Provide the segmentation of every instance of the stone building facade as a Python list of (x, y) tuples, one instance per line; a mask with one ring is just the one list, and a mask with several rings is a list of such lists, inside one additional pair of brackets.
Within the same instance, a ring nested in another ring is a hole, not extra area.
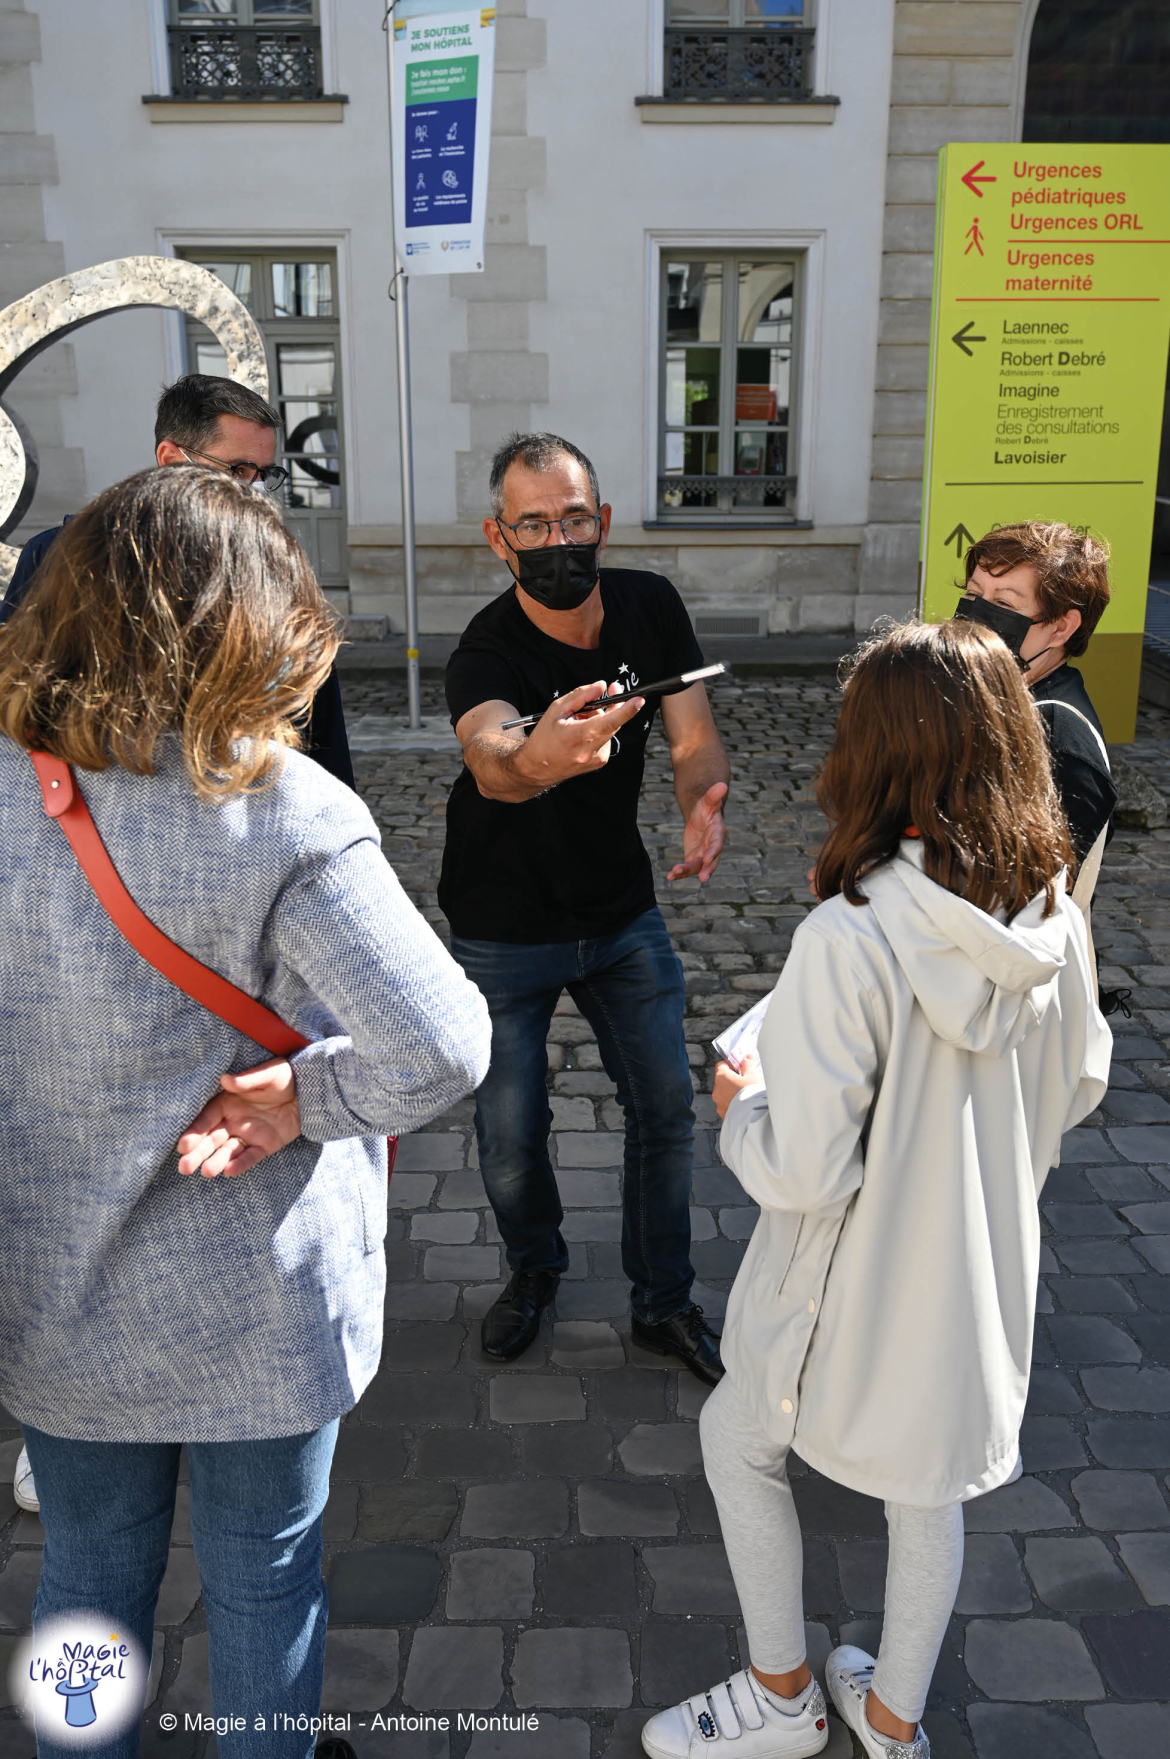
[[(414, 278), (410, 294), (422, 631), (453, 634), (506, 583), (482, 539), (489, 457), (508, 431), (543, 426), (567, 433), (593, 455), (614, 512), (611, 561), (661, 570), (675, 580), (705, 633), (861, 630), (915, 602), (937, 156), (945, 142), (1019, 139), (1035, 0), (804, 0), (773, 9), (796, 16), (804, 86), (749, 102), (675, 90), (670, 0), (499, 0), (485, 273)], [(317, 422), (318, 468), (297, 524), (338, 607), (394, 631), (404, 626), (387, 198), (387, 95), (381, 35), (362, 9), (334, 0), (289, 0), (315, 33), (318, 90), (261, 101), (174, 89), (185, 0), (104, 0), (101, 9), (37, 0), (35, 13), (12, 1), (0, 7), (0, 294), (4, 302), (65, 271), (119, 255), (177, 252), (252, 278), (276, 377), (291, 363), (282, 410)], [(156, 312), (111, 320), (40, 356), (10, 393), (41, 448), (42, 485), (22, 534), (44, 527), (107, 482), (149, 461), (152, 406), (159, 386), (187, 367), (215, 365), (191, 326)], [(723, 323), (721, 365), (720, 470), (738, 469), (753, 409), (767, 427), (784, 399), (787, 490), (759, 515), (670, 491), (670, 476), (706, 437), (668, 433), (672, 384), (690, 414), (718, 401), (675, 332), (675, 280), (720, 274), (726, 288), (789, 263), (791, 296), (770, 306), (774, 387), (743, 383), (746, 342)], [(268, 278), (308, 268), (328, 291), (314, 307), (281, 308)]]

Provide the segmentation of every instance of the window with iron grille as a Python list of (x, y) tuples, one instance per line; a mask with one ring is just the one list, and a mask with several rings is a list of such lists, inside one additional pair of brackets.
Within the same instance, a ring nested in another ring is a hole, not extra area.
[(664, 95), (667, 100), (721, 102), (778, 102), (808, 100), (813, 94), (812, 61), (814, 34), (811, 17), (813, 0), (667, 0), (665, 43)]
[(172, 96), (177, 99), (209, 99), (225, 101), (316, 99), (323, 96), (319, 0), (168, 0), (168, 40)]
[(796, 478), (792, 471), (794, 327), (798, 263), (796, 258), (670, 252), (662, 258), (659, 449), (656, 518), (673, 523), (794, 523)]

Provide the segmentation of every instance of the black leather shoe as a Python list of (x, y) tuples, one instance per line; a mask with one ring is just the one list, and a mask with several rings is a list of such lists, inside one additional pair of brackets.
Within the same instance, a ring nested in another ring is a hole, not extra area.
[(519, 1271), (513, 1273), (503, 1292), (484, 1316), (481, 1329), (481, 1341), (484, 1354), (503, 1361), (512, 1360), (524, 1351), (538, 1334), (542, 1309), (554, 1299), (559, 1283), (559, 1274), (543, 1271)]
[(649, 1324), (634, 1317), (632, 1321), (632, 1337), (637, 1344), (658, 1354), (672, 1355), (683, 1361), (703, 1383), (712, 1386), (717, 1385), (724, 1372), (718, 1348), (718, 1337), (706, 1323), (701, 1307), (693, 1304), (657, 1324)]

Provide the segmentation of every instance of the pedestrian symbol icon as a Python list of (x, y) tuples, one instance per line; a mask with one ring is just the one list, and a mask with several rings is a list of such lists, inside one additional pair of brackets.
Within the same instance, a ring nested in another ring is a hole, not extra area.
[(973, 247), (979, 255), (983, 256), (983, 236), (977, 216), (973, 221), (965, 236), (969, 240), (964, 255), (969, 255)]

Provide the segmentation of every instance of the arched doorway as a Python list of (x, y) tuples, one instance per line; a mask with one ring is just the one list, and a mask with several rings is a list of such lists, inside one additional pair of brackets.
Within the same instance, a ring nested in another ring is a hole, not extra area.
[[(1030, 42), (1022, 139), (1029, 142), (1109, 142), (1137, 144), (1170, 142), (1170, 0), (1039, 0)], [(1170, 376), (1168, 372), (1153, 538), (1152, 571), (1170, 585)]]

